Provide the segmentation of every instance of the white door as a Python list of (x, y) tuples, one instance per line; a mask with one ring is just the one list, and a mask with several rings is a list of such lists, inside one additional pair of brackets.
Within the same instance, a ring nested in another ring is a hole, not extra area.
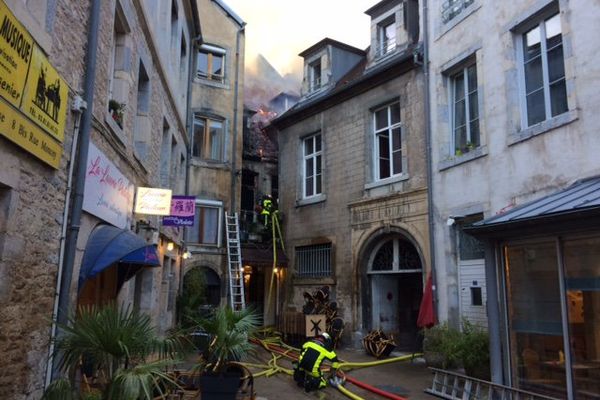
[(462, 316), (471, 322), (482, 326), (487, 327), (486, 296), (485, 273), (485, 264), (484, 259), (475, 259), (473, 260), (459, 260), (460, 302)]

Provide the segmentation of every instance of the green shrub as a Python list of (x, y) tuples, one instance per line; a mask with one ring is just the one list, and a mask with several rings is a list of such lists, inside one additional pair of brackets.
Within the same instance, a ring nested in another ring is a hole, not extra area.
[(461, 358), (463, 366), (467, 375), (482, 379), (489, 380), (490, 374), (489, 335), (481, 326), (473, 324), (466, 320), (463, 320), (463, 330), (461, 340)]
[[(425, 331), (424, 336), (423, 348), (428, 364), (440, 367), (444, 369), (457, 367), (460, 363), (461, 355), (461, 333), (457, 330), (451, 327), (446, 323), (435, 326)], [(427, 360), (429, 356), (430, 360)]]

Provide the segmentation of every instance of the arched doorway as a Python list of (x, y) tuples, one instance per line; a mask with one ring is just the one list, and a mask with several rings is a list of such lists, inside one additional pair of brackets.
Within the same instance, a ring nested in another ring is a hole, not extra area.
[(399, 350), (414, 350), (417, 342), (418, 329), (416, 323), (423, 291), (422, 274), (422, 262), (419, 252), (413, 243), (401, 234), (390, 234), (377, 239), (368, 255), (366, 269), (366, 278), (365, 282), (368, 286), (367, 290), (370, 314), (364, 316), (368, 319), (364, 323), (372, 329), (380, 329), (395, 336)]

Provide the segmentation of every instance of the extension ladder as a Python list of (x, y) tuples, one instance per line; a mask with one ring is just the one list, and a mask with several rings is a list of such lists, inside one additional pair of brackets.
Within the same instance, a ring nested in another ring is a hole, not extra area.
[(455, 400), (477, 400), (481, 399), (498, 400), (558, 400), (554, 398), (544, 395), (497, 384), (491, 382), (470, 377), (460, 374), (444, 370), (433, 368), (429, 368), (434, 372), (434, 376), (431, 388), (425, 389), (425, 392), (444, 399)]
[(244, 280), (243, 275), (243, 267), (241, 253), (238, 217), (237, 213), (231, 215), (226, 212), (225, 216), (227, 240), (228, 263), (230, 303), (232, 310), (240, 310), (245, 309)]

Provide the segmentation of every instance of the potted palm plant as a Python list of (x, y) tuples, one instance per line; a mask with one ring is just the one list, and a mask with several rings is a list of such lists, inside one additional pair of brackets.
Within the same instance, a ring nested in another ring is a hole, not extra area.
[[(64, 378), (54, 381), (45, 392), (43, 399), (79, 399), (100, 398), (108, 400), (127, 400), (152, 399), (157, 395), (165, 396), (168, 388), (177, 385), (166, 372), (166, 368), (175, 364), (179, 355), (184, 353), (188, 347), (184, 336), (177, 334), (164, 338), (158, 338), (151, 323), (150, 317), (127, 308), (122, 309), (114, 304), (102, 307), (84, 307), (79, 309), (76, 316), (70, 317), (68, 324), (59, 325), (63, 332), (56, 343), (56, 357), (58, 357), (60, 370), (71, 379)], [(81, 369), (86, 369), (86, 374), (94, 377), (90, 384), (91, 390), (84, 387), (81, 393), (75, 391), (75, 378)]]
[(204, 350), (199, 367), (202, 372), (200, 379), (202, 398), (217, 400), (235, 400), (237, 392), (240, 386), (242, 374), (239, 368), (235, 366), (234, 362), (242, 360), (252, 348), (248, 338), (259, 326), (259, 315), (254, 309), (235, 311), (228, 307), (221, 307), (216, 309), (213, 315), (198, 321), (198, 328), (210, 337), (208, 347)]

